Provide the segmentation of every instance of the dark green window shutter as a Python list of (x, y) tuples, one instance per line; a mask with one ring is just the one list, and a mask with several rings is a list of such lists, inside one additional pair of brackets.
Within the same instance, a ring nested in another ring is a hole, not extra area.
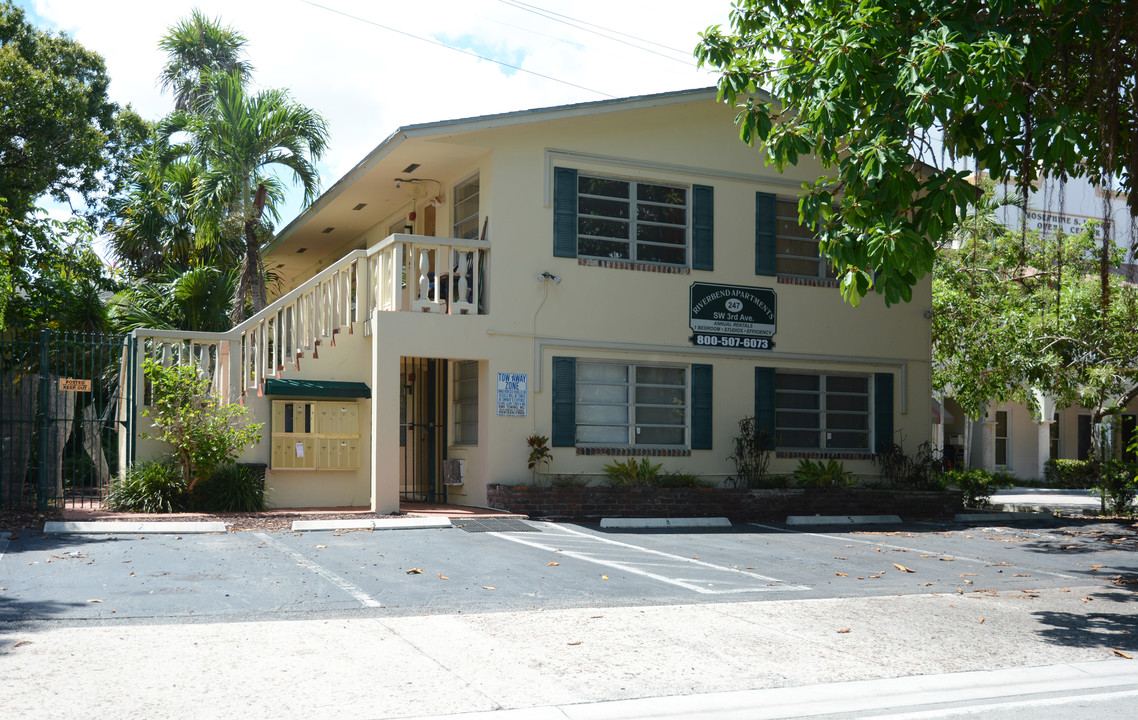
[(698, 270), (714, 270), (714, 188), (710, 186), (696, 185), (693, 188), (692, 233), (692, 268)]
[(763, 448), (772, 451), (775, 447), (775, 420), (776, 384), (775, 380), (776, 372), (774, 368), (764, 367), (755, 367), (755, 407), (756, 429), (764, 438)]
[(575, 357), (552, 357), (552, 390), (553, 408), (551, 445), (557, 447), (571, 447), (575, 445)]
[(712, 417), (713, 375), (713, 366), (708, 364), (696, 364), (691, 367), (692, 378), (691, 449), (696, 450), (710, 450), (713, 446)]
[(577, 213), (578, 209), (577, 188), (577, 170), (569, 168), (555, 168), (553, 201), (554, 211), (554, 257), (577, 257)]
[(755, 275), (776, 275), (775, 242), (777, 220), (776, 215), (776, 198), (774, 194), (756, 192), (755, 199)]
[(893, 443), (894, 425), (893, 411), (894, 377), (892, 373), (876, 373), (874, 379), (874, 420), (875, 452), (881, 452), (885, 446)]

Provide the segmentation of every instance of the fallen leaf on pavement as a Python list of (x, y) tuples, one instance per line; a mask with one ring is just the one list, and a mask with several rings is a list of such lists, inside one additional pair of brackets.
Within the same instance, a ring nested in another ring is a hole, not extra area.
[(834, 559), (842, 560), (846, 560), (849, 558), (845, 557), (839, 556), (834, 556)]
[(603, 580), (608, 580), (609, 578), (610, 577), (606, 575), (602, 575), (601, 578)]
[(573, 646), (577, 646), (582, 644), (582, 641), (572, 641), (567, 643), (568, 645)]
[(326, 545), (317, 545), (316, 548), (319, 549), (326, 549)]
[(32, 641), (28, 641), (24, 640), (25, 641), (20, 641), (14, 644), (14, 647), (20, 647), (22, 646), (31, 644)]
[(1117, 655), (1126, 659), (1133, 659), (1132, 655), (1123, 651), (1111, 648), (1112, 652)]
[(1029, 574), (1021, 573), (1017, 573), (1012, 576), (1017, 577), (1031, 577), (1031, 575)]
[(1082, 602), (1088, 603), (1092, 601), (1094, 599), (1088, 596), (1086, 597), (1081, 598)]
[(450, 580), (450, 578), (440, 573), (438, 575), (439, 579), (444, 580)]
[(496, 588), (492, 586), (480, 586), (484, 589), (489, 590), (496, 590)]
[(848, 577), (848, 574), (839, 572), (835, 572), (835, 575), (838, 576), (844, 577)]
[(424, 570), (417, 568), (412, 568), (408, 570), (407, 569), (406, 574), (422, 574)]
[(943, 557), (938, 559), (941, 561), (948, 562), (954, 561), (954, 558), (947, 558)]
[(551, 562), (547, 564), (547, 567), (559, 566), (559, 563), (557, 562)]
[(978, 575), (974, 573), (962, 573), (958, 576), (961, 577), (968, 577), (970, 576), (973, 577)]
[(910, 573), (915, 573), (915, 570), (899, 564), (893, 563), (894, 567), (899, 570), (903, 572)]
[(979, 624), (981, 624), (985, 622), (985, 618), (983, 617), (981, 617), (978, 621)]
[(851, 628), (846, 627), (848, 628), (839, 629), (837, 632), (840, 634), (844, 634), (849, 633), (851, 632)]
[(104, 602), (100, 599), (89, 599), (85, 602), (90, 603), (102, 603)]

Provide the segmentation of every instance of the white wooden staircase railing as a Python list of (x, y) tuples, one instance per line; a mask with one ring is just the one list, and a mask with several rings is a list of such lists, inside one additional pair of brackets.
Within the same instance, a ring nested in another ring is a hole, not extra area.
[[(301, 358), (317, 359), (321, 346), (335, 346), (337, 335), (359, 331), (370, 336), (375, 312), (405, 311), (460, 315), (481, 313), (489, 246), (487, 241), (395, 234), (366, 250), (355, 250), (227, 332), (210, 333), (141, 329), (131, 333), (138, 342), (138, 363), (148, 357), (165, 364), (192, 364), (212, 380), (213, 391), (222, 398), (260, 393), (265, 379), (280, 377), (290, 363), (298, 370)], [(148, 384), (142, 388), (144, 405), (149, 403)]]

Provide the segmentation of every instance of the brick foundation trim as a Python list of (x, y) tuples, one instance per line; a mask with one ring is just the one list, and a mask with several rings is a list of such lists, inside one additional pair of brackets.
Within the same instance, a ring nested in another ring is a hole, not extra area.
[(734, 522), (784, 521), (788, 515), (865, 515), (896, 514), (906, 519), (951, 517), (963, 509), (962, 493), (955, 491), (902, 491), (855, 488), (818, 489), (790, 488), (744, 490), (725, 488), (669, 488), (535, 487), (520, 485), (490, 484), (487, 489), (488, 506), (494, 508), (535, 517), (571, 519), (594, 519), (604, 517), (727, 517)]

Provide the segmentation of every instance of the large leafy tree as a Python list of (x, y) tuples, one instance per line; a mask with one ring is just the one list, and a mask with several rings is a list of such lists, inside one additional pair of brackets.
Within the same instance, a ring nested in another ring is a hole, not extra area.
[(705, 32), (696, 51), (699, 61), (720, 71), (720, 98), (737, 106), (741, 139), (764, 147), (768, 161), (781, 169), (811, 154), (823, 163), (825, 174), (805, 184), (799, 205), (802, 218), (819, 232), (820, 248), (840, 273), (842, 294), (854, 305), (873, 288), (891, 302), (911, 299), (911, 286), (934, 267), (934, 248), (965, 216), (976, 196), (966, 177), (975, 166), (998, 178), (1013, 176), (1023, 192), (1045, 171), (1054, 176), (1086, 177), (1101, 187), (1122, 186), (1134, 213), (1138, 207), (1138, 3), (1119, 0), (901, 0), (740, 0), (732, 10), (730, 30), (714, 27)]
[[(1034, 407), (1036, 389), (1054, 398), (1059, 408), (1078, 406), (1091, 409), (1093, 423), (1121, 411), (1138, 392), (1138, 287), (1115, 272), (1102, 273), (1103, 246), (1094, 239), (1091, 227), (1076, 235), (1042, 236), (1034, 232), (1009, 231), (984, 221), (986, 213), (979, 213), (955, 233), (955, 242), (939, 252), (933, 286), (933, 390), (953, 395), (970, 418), (981, 418), (989, 405), (1012, 399)], [(1110, 247), (1107, 260), (1115, 266), (1122, 260), (1122, 250)]]
[(39, 212), (28, 212), (22, 217), (13, 217), (0, 203), (0, 329), (49, 329), (100, 332), (108, 329), (107, 311), (102, 297), (116, 285), (102, 261), (92, 248), (93, 234), (84, 219), (74, 217), (66, 221), (51, 220)]
[(25, 20), (24, 11), (7, 1), (0, 3), (0, 198), (6, 198), (11, 218), (21, 218), (28, 214), (42, 195), (49, 194), (58, 201), (69, 202), (73, 193), (97, 209), (100, 193), (115, 185), (127, 160), (146, 133), (145, 123), (131, 110), (121, 108), (107, 98), (108, 79), (102, 57), (64, 35), (55, 35), (40, 31)]
[(293, 101), (287, 91), (272, 89), (250, 95), (237, 75), (212, 75), (208, 101), (192, 112), (176, 111), (163, 122), (161, 132), (169, 139), (185, 132), (187, 140), (171, 149), (174, 155), (198, 160), (202, 167), (192, 198), (198, 245), (214, 248), (235, 229), (239, 229), (245, 243), (241, 273), (231, 313), (235, 322), (243, 320), (247, 297), (255, 313), (267, 305), (265, 278), (260, 249), (268, 234), (265, 219), (277, 220), (285, 189), (276, 172), (284, 172), (302, 187), (305, 204), (314, 200), (320, 190), (316, 164), (326, 148), (328, 138), (327, 125), (319, 113)]
[(142, 328), (178, 330), (188, 330), (198, 332), (223, 332), (230, 328), (230, 304), (237, 284), (238, 270), (234, 268), (223, 270), (207, 266), (199, 266), (180, 271), (171, 269), (160, 275), (149, 277), (147, 282), (126, 286), (114, 296), (110, 305), (110, 314), (115, 326), (124, 331)]

